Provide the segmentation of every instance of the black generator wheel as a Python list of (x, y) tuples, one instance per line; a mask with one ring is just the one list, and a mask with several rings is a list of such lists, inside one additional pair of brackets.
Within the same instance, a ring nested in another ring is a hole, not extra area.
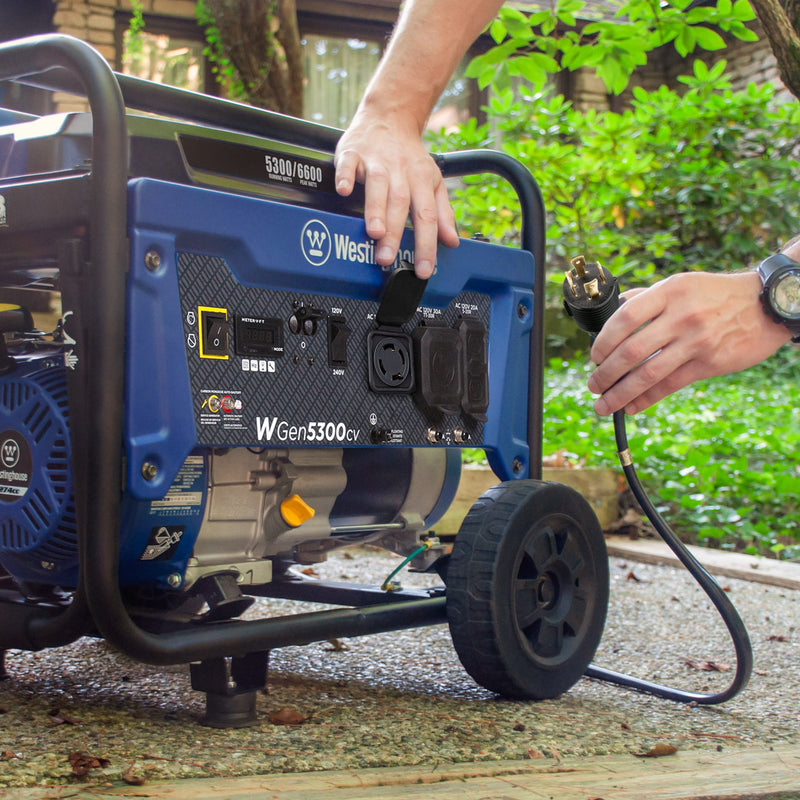
[(592, 508), (578, 492), (562, 484), (526, 480), (502, 483), (485, 492), (470, 509), (457, 535), (447, 569), (447, 615), (454, 646), (467, 672), (482, 686), (507, 698), (536, 700), (554, 697), (568, 690), (585, 672), (599, 643), (604, 626), (609, 590), (608, 561), (603, 533)]

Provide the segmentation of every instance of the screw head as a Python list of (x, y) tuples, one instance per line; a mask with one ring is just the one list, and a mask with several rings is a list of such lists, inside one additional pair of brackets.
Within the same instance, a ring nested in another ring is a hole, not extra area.
[(524, 464), (519, 458), (515, 458), (512, 463), (512, 469), (515, 474), (518, 474), (522, 472), (524, 468)]
[(146, 461), (142, 464), (141, 471), (142, 477), (147, 481), (152, 481), (157, 477), (158, 473), (158, 467), (153, 462)]
[(159, 253), (154, 250), (149, 250), (145, 255), (145, 265), (149, 271), (156, 271), (161, 265), (161, 258)]
[(523, 303), (519, 303), (517, 307), (517, 312), (518, 318), (523, 319), (527, 315), (528, 311), (527, 306)]
[(180, 587), (182, 583), (182, 576), (178, 573), (171, 573), (167, 578), (167, 583), (171, 588), (176, 589)]

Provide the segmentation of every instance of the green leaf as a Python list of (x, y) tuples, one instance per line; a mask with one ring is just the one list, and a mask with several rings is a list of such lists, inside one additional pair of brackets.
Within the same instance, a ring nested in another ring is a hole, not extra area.
[(695, 26), (693, 30), (696, 42), (700, 47), (706, 50), (715, 50), (724, 49), (726, 46), (725, 42), (719, 34), (711, 29), (703, 26)]
[(706, 526), (708, 527), (703, 527), (698, 530), (697, 534), (700, 539), (707, 538), (714, 538), (718, 539), (724, 537), (726, 533), (724, 529), (716, 527)]
[(504, 16), (504, 23), (509, 36), (525, 41), (529, 41), (533, 34), (529, 23), (527, 19), (524, 15), (518, 13), (514, 15), (509, 14)]
[(496, 44), (500, 44), (505, 39), (507, 30), (502, 20), (498, 17), (491, 23), (489, 31), (492, 38)]
[(756, 15), (749, 0), (736, 0), (733, 6), (733, 14), (734, 18), (742, 22), (746, 22), (755, 19)]
[(684, 20), (686, 24), (693, 25), (697, 25), (698, 23), (710, 21), (714, 15), (714, 10), (705, 6), (699, 6), (691, 9), (685, 16)]
[(694, 50), (695, 46), (695, 36), (692, 28), (687, 27), (682, 30), (675, 40), (674, 45), (679, 54), (684, 57)]
[(735, 26), (731, 26), (730, 33), (738, 39), (742, 41), (759, 41), (758, 34), (749, 27), (742, 25), (737, 25)]
[(708, 79), (711, 81), (715, 81), (719, 79), (724, 73), (727, 66), (727, 62), (724, 58), (714, 65), (708, 73)]

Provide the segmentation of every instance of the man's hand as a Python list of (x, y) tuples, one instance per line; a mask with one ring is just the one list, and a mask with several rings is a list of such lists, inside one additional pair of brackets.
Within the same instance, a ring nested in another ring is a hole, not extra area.
[(410, 210), (414, 229), (416, 274), (423, 279), (431, 275), (435, 266), (437, 241), (452, 248), (458, 245), (458, 238), (454, 216), (440, 171), (422, 144), (421, 137), (430, 114), (454, 70), (472, 43), (501, 7), (504, 0), (405, 0), (396, 26), (383, 57), (365, 92), (354, 118), (338, 144), (335, 155), (337, 192), (345, 196), (351, 194), (355, 180), (365, 183), (365, 218), (367, 234), (377, 241), (376, 261), (387, 267), (395, 260)]
[(629, 415), (643, 410), (668, 395), (699, 379), (736, 372), (759, 363), (790, 339), (789, 330), (767, 318), (760, 304), (761, 281), (755, 272), (732, 274), (713, 274), (696, 272), (672, 276), (646, 289), (632, 290), (621, 295), (626, 300), (606, 324), (593, 345), (591, 356), (597, 367), (587, 383), (591, 392), (602, 395), (593, 405), (598, 414), (606, 415), (623, 408)]
[(454, 215), (441, 173), (422, 143), (419, 132), (413, 122), (403, 117), (393, 119), (375, 115), (360, 109), (338, 144), (335, 155), (336, 190), (345, 197), (352, 192), (355, 180), (365, 184), (365, 221), (367, 234), (376, 241), (376, 261), (382, 265), (390, 265), (395, 260), (410, 210), (414, 229), (416, 275), (424, 279), (430, 277), (435, 267), (437, 242), (453, 248), (459, 244)]

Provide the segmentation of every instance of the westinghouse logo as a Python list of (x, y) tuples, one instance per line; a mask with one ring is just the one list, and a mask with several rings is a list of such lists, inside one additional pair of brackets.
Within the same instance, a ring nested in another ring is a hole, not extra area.
[[(321, 266), (327, 262), (333, 250), (336, 259), (352, 263), (375, 265), (375, 242), (370, 239), (364, 240), (353, 239), (347, 234), (337, 233), (331, 234), (326, 225), (318, 219), (312, 219), (305, 224), (301, 232), (301, 246), (304, 257), (312, 266)], [(401, 259), (413, 264), (414, 260), (413, 250), (406, 248), (400, 248), (393, 267), (399, 266)], [(383, 266), (382, 270), (389, 271), (392, 267)]]
[(9, 469), (16, 467), (20, 457), (20, 448), (17, 442), (12, 439), (8, 439), (3, 442), (0, 451), (0, 458), (4, 466)]
[(303, 254), (307, 261), (314, 266), (322, 266), (328, 259), (331, 252), (331, 237), (327, 226), (319, 220), (314, 219), (307, 222), (301, 233), (301, 246)]

